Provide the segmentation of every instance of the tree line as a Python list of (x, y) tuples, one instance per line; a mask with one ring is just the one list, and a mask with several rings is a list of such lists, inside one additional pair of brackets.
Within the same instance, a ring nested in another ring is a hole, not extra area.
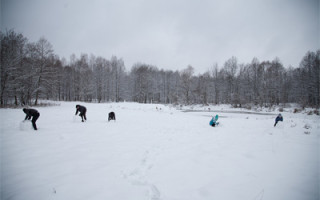
[(278, 57), (271, 61), (260, 61), (254, 57), (251, 62), (246, 64), (238, 63), (237, 57), (232, 57), (225, 62), (223, 66), (213, 65), (206, 73), (195, 75), (194, 68), (190, 65), (183, 70), (177, 71), (159, 69), (155, 66), (149, 64), (139, 63), (134, 64), (130, 70), (126, 70), (123, 59), (113, 56), (109, 59), (92, 55), (82, 54), (78, 59), (73, 53), (68, 64), (65, 59), (60, 59), (54, 52), (52, 45), (45, 38), (41, 38), (36, 42), (29, 42), (27, 38), (13, 30), (0, 32), (1, 44), (1, 76), (0, 99), (1, 107), (12, 105), (39, 105), (39, 99), (66, 101), (104, 102), (111, 102), (130, 101), (144, 103), (182, 104), (230, 104), (241, 107), (250, 104), (265, 106), (270, 106), (288, 103), (298, 103), (302, 106), (319, 107), (320, 103), (320, 95), (319, 82), (320, 50), (307, 52), (302, 59), (298, 67), (284, 67)]

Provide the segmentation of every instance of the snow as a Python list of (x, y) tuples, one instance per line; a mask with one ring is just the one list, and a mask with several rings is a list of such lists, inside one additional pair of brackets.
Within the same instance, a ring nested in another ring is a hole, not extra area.
[[(33, 130), (30, 122), (22, 122), (25, 116), (22, 109), (0, 109), (1, 129), (1, 199), (22, 200), (28, 199), (79, 200), (95, 199), (128, 200), (207, 200), (217, 199), (230, 200), (236, 199), (255, 200), (281, 200), (286, 199), (295, 200), (310, 200), (319, 199), (319, 116), (302, 113), (283, 112), (284, 121), (273, 127), (278, 111), (243, 112), (226, 106), (209, 107), (198, 107), (188, 108), (191, 112), (185, 112), (187, 108), (153, 104), (123, 103), (109, 103), (103, 104), (72, 102), (59, 102), (59, 106), (35, 108), (41, 113), (37, 123), (38, 131)], [(87, 107), (87, 122), (82, 123), (80, 117), (75, 115), (75, 104), (81, 104)], [(219, 114), (219, 127), (209, 127), (210, 118)], [(115, 112), (117, 120), (108, 122), (108, 114), (111, 110)]]

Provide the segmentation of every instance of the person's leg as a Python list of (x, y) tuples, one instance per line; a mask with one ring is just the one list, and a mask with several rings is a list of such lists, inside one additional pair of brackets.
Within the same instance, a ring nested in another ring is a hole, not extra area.
[(84, 112), (83, 116), (85, 120), (87, 120), (86, 116), (86, 112)]
[(34, 130), (37, 130), (36, 122), (40, 115), (41, 114), (39, 114), (35, 115), (32, 119), (32, 123)]
[(83, 122), (84, 122), (83, 117), (83, 113), (80, 113), (79, 116), (81, 117), (82, 121)]

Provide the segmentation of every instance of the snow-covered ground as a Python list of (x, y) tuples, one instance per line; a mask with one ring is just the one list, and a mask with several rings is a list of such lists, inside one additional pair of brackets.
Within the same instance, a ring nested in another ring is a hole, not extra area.
[[(226, 107), (211, 107), (210, 112), (205, 108), (199, 108), (187, 113), (169, 106), (151, 104), (123, 103), (98, 104), (90, 103), (79, 103), (87, 107), (87, 122), (82, 123), (79, 116), (75, 116), (75, 105), (80, 102), (60, 102), (60, 106), (35, 108), (42, 114), (37, 122), (38, 131), (33, 130), (30, 122), (22, 123), (25, 115), (21, 109), (0, 109), (1, 133), (1, 200), (22, 200), (142, 200), (263, 200), (312, 200), (319, 199), (319, 141), (320, 131), (319, 116), (301, 113), (283, 112), (284, 121), (273, 127), (274, 120), (278, 113), (262, 111), (258, 113), (239, 112), (239, 110)], [(214, 128), (209, 126), (210, 117), (217, 114), (220, 116), (220, 126)], [(116, 121), (107, 122), (107, 114), (110, 110), (116, 113)]]

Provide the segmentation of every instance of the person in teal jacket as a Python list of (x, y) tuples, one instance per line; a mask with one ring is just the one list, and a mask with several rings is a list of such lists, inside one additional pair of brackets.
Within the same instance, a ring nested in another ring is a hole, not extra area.
[(218, 116), (217, 114), (214, 118), (213, 116), (209, 123), (210, 126), (215, 127), (217, 125), (218, 125), (217, 119), (218, 121)]

